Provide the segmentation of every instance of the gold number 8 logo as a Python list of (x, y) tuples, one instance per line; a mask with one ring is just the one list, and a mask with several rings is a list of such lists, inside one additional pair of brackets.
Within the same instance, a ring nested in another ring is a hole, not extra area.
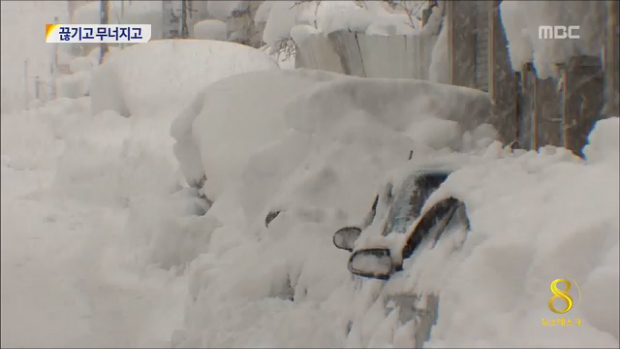
[[(551, 311), (557, 314), (564, 314), (569, 312), (572, 308), (574, 303), (572, 297), (568, 293), (571, 287), (570, 281), (566, 279), (556, 279), (551, 283), (550, 288), (554, 296), (550, 298), (548, 305)], [(559, 298), (563, 299), (567, 304), (566, 308), (562, 311), (557, 310), (554, 305), (554, 301)], [(559, 289), (557, 285), (560, 282), (564, 282), (566, 285), (566, 289), (564, 290)]]

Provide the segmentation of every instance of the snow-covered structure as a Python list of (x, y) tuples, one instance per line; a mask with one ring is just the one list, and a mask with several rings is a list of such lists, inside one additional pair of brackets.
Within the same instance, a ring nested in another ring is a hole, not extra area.
[[(262, 39), (274, 49), (280, 48), (283, 39), (289, 40), (296, 45), (296, 66), (337, 72), (355, 76), (423, 79), (473, 88), (488, 92), (495, 109), (494, 124), (506, 143), (516, 141), (522, 148), (533, 149), (549, 144), (566, 147), (578, 153), (586, 141), (586, 137), (594, 122), (604, 116), (618, 115), (618, 34), (617, 1), (603, 1), (541, 2), (464, 0), (428, 2), (426, 15), (419, 18), (410, 12), (389, 12), (386, 4), (399, 2), (305, 2), (289, 6), (284, 2), (263, 2), (256, 16), (256, 21), (267, 21)], [(548, 40), (538, 38), (539, 27), (548, 25), (579, 25), (581, 38), (576, 40)], [(429, 33), (434, 40), (415, 48), (409, 41), (419, 41)], [(407, 63), (423, 70), (407, 69)], [(411, 20), (408, 24), (403, 20), (408, 15)], [(276, 15), (280, 20), (269, 20)]]
[[(488, 92), (496, 110), (494, 124), (506, 142), (517, 141), (522, 148), (533, 149), (549, 144), (565, 147), (579, 153), (593, 124), (602, 117), (618, 115), (618, 10), (616, 1), (578, 1), (566, 2), (536, 1), (458, 1), (439, 2), (446, 8), (443, 27), (434, 50), (430, 75), (432, 80), (480, 89)], [(546, 25), (578, 25), (581, 38), (576, 40), (539, 39), (539, 27)]]
[[(616, 1), (578, 1), (562, 3), (547, 1), (528, 2), (504, 1), (497, 3), (503, 31), (507, 42), (508, 56), (511, 69), (516, 74), (495, 86), (501, 91), (504, 87), (514, 91), (513, 105), (516, 120), (514, 137), (526, 148), (533, 149), (549, 144), (566, 147), (578, 153), (586, 143), (586, 138), (594, 123), (602, 117), (618, 115), (617, 92), (618, 13)], [(540, 26), (578, 26), (579, 39), (550, 39), (540, 35)]]

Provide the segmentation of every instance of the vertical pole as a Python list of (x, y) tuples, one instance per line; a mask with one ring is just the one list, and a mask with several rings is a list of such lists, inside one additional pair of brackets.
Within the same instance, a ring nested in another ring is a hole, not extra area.
[(607, 22), (607, 40), (605, 50), (605, 68), (606, 72), (605, 73), (607, 81), (606, 88), (606, 106), (605, 114), (608, 116), (618, 116), (619, 110), (618, 111), (619, 103), (618, 97), (619, 89), (619, 82), (620, 78), (618, 65), (620, 64), (619, 59), (619, 40), (620, 30), (619, 25), (618, 2), (614, 0), (608, 1)]
[[(108, 11), (109, 7), (108, 5), (109, 1), (107, 0), (100, 0), (100, 23), (103, 24), (108, 24)], [(108, 50), (108, 47), (106, 43), (101, 43), (100, 46), (100, 52), (99, 63), (101, 64), (103, 63), (103, 59)]]
[(28, 109), (29, 102), (28, 99), (29, 92), (28, 83), (28, 60), (25, 60), (24, 63), (24, 105), (25, 109)]
[(39, 92), (40, 80), (39, 76), (35, 76), (34, 80), (35, 94), (35, 100), (39, 100), (40, 98)]
[[(124, 16), (125, 0), (121, 0), (121, 15), (120, 22), (123, 23), (124, 23)], [(120, 49), (124, 49), (124, 43), (120, 43), (119, 46)]]
[(184, 39), (188, 37), (187, 28), (187, 2), (186, 0), (182, 0), (181, 19), (181, 37)]
[(450, 83), (454, 84), (454, 36), (454, 4), (451, 0), (445, 3), (445, 17), (444, 22), (445, 30), (448, 30), (447, 34), (448, 38), (448, 55), (449, 69)]
[[(58, 54), (59, 44), (55, 43), (57, 44), (54, 44), (54, 56), (53, 61), (50, 67), (50, 76), (51, 94), (50, 99), (55, 99), (56, 97), (56, 73), (58, 69)], [(59, 19), (60, 18), (56, 17), (54, 19), (55, 23), (59, 23)]]
[(163, 0), (162, 3), (163, 27), (163, 39), (174, 39), (178, 37), (180, 32), (179, 30), (180, 28), (179, 17), (176, 15), (173, 2), (172, 0)]

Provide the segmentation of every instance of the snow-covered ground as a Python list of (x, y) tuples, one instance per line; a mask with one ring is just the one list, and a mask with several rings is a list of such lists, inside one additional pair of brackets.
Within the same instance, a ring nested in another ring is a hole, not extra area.
[[(277, 68), (264, 52), (216, 44), (209, 54), (191, 48), (198, 60), (167, 70), (160, 68), (175, 52), (157, 45), (143, 61), (131, 58), (131, 50), (98, 70), (117, 80), (96, 79), (95, 96), (57, 100), (25, 112), (1, 114), (1, 346), (11, 347), (413, 347), (414, 323), (400, 323), (397, 311), (385, 310), (384, 297), (391, 292), (433, 292), (439, 295), (439, 318), (426, 347), (618, 347), (619, 203), (619, 118), (601, 120), (591, 134), (585, 161), (560, 148), (546, 147), (537, 152), (511, 152), (492, 140), (494, 132), (487, 127), (461, 127), (441, 114), (457, 105), (457, 116), (475, 110), (462, 104), (478, 97), (476, 92), (423, 84), (425, 90), (445, 93), (452, 104), (433, 98), (407, 98), (405, 84), (381, 80), (344, 79), (332, 74), (305, 79), (282, 78), (283, 73), (240, 73)], [(387, 282), (355, 278), (346, 270), (347, 253), (332, 246), (332, 233), (342, 226), (361, 223), (382, 183), (427, 162), (460, 162), (462, 166), (440, 190), (462, 198), (467, 206), (472, 228), (461, 252), (452, 255), (440, 248), (407, 263), (401, 277)], [(566, 277), (578, 282), (583, 296), (569, 316), (583, 320), (580, 327), (543, 327), (541, 319), (553, 316), (548, 307), (550, 281)], [(205, 215), (205, 202), (185, 182), (186, 160), (220, 185), (207, 191), (217, 199)], [(173, 136), (189, 132), (199, 154), (177, 159), (173, 153), (172, 120), (182, 115)], [(122, 117), (114, 104), (104, 109), (101, 97), (114, 91), (133, 116)], [(265, 228), (265, 215), (272, 210), (283, 211)], [(195, 73), (203, 58), (214, 64)], [(210, 95), (210, 82), (222, 88)], [(252, 118), (253, 124), (242, 125), (243, 117)], [(163, 96), (158, 80), (166, 79)], [(93, 111), (92, 102), (98, 98), (99, 108)], [(228, 59), (209, 59), (219, 53)], [(263, 89), (252, 96), (253, 85)], [(9, 56), (3, 43), (2, 58)]]

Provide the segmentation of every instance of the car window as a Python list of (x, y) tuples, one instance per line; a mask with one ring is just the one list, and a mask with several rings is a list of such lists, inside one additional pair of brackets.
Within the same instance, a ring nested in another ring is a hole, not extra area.
[(437, 173), (416, 173), (411, 175), (405, 179), (394, 201), (389, 213), (382, 235), (387, 235), (393, 232), (401, 233), (405, 233), (410, 226), (420, 214), (422, 208), (426, 200), (448, 177), (448, 173), (439, 172)]

